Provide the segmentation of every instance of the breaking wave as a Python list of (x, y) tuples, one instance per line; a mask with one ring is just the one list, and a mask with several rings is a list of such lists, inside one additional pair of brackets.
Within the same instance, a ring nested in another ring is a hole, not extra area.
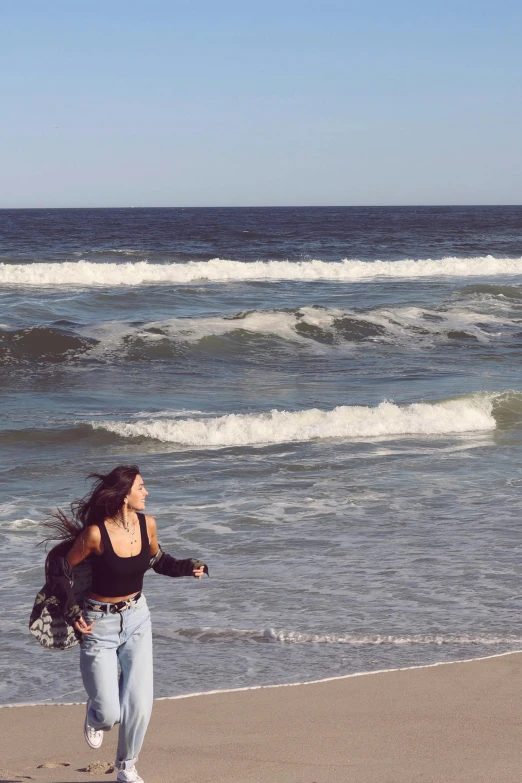
[(164, 629), (154, 632), (160, 636), (176, 636), (201, 642), (240, 641), (260, 643), (281, 642), (295, 644), (341, 644), (355, 646), (381, 646), (434, 645), (438, 646), (449, 645), (481, 645), (492, 646), (522, 643), (522, 636), (513, 634), (504, 636), (483, 634), (478, 635), (468, 634), (389, 634), (316, 633), (279, 629), (268, 627), (263, 630), (249, 629), (224, 629), (208, 627), (199, 628), (182, 628), (168, 632)]
[(517, 345), (522, 334), (520, 321), (507, 313), (502, 316), (472, 311), (462, 307), (448, 309), (412, 307), (391, 307), (362, 312), (314, 306), (307, 306), (290, 310), (256, 310), (221, 316), (166, 319), (138, 324), (126, 321), (109, 321), (86, 327), (70, 322), (56, 322), (50, 325), (29, 327), (14, 330), (0, 329), (0, 365), (16, 365), (32, 362), (52, 363), (81, 360), (105, 361), (166, 360), (182, 356), (192, 350), (209, 354), (247, 354), (251, 348), (259, 358), (261, 350), (272, 351), (274, 338), (292, 344), (312, 345), (316, 344), (336, 346), (359, 343), (393, 343), (415, 348), (427, 347), (441, 341), (487, 343), (498, 337), (507, 337), (512, 345)]
[(35, 444), (55, 448), (63, 445), (83, 443), (103, 447), (130, 439), (147, 441), (169, 444), (161, 448), (216, 448), (262, 446), (336, 438), (347, 440), (385, 439), (410, 436), (458, 435), (464, 433), (486, 433), (498, 429), (508, 429), (522, 425), (522, 393), (513, 391), (485, 392), (437, 402), (400, 405), (386, 401), (375, 407), (343, 405), (326, 412), (315, 408), (296, 412), (274, 410), (268, 413), (185, 417), (197, 411), (166, 411), (146, 414), (142, 412), (134, 414), (134, 421), (99, 420), (57, 424), (51, 427), (19, 429), (5, 429), (0, 432), (0, 443), (4, 446)]
[(101, 447), (107, 447), (122, 440), (133, 439), (168, 444), (168, 448), (213, 448), (267, 446), (293, 442), (302, 442), (332, 438), (358, 440), (418, 436), (456, 435), (464, 433), (487, 433), (497, 428), (508, 429), (522, 424), (522, 393), (513, 391), (478, 393), (459, 398), (429, 403), (417, 403), (401, 405), (386, 401), (375, 407), (359, 406), (341, 406), (329, 411), (314, 409), (292, 412), (274, 410), (268, 413), (186, 417), (195, 411), (166, 411), (146, 414), (142, 412), (134, 414), (134, 421), (101, 420), (88, 422), (83, 421), (51, 427), (4, 430), (0, 431), (0, 442), (5, 446), (36, 444), (55, 447), (80, 442)]
[[(434, 339), (486, 342), (508, 330), (510, 335), (521, 330), (520, 324), (506, 316), (473, 312), (465, 309), (441, 310), (416, 307), (400, 307), (360, 312), (309, 306), (294, 310), (250, 311), (228, 316), (196, 318), (173, 318), (135, 326), (124, 322), (108, 322), (100, 325), (90, 332), (100, 343), (99, 354), (107, 346), (125, 350), (136, 358), (177, 356), (182, 350), (182, 344), (193, 343), (211, 338), (228, 338), (237, 343), (256, 337), (275, 337), (288, 342), (334, 344), (368, 342), (413, 342), (419, 345)], [(212, 352), (212, 343), (207, 348)]]
[(334, 438), (360, 439), (418, 435), (424, 436), (457, 434), (467, 432), (487, 432), (495, 429), (496, 425), (493, 409), (497, 394), (476, 394), (468, 397), (433, 403), (415, 403), (401, 406), (386, 400), (375, 408), (363, 406), (339, 406), (329, 411), (311, 409), (295, 412), (273, 410), (269, 413), (251, 414), (230, 414), (217, 417), (177, 419), (155, 419), (136, 422), (107, 421), (94, 421), (89, 424), (95, 430), (105, 430), (123, 438), (147, 438), (178, 445), (204, 448), (266, 445)]
[(205, 281), (219, 283), (249, 281), (364, 281), (379, 278), (421, 278), (445, 276), (456, 277), (472, 277), (506, 275), (520, 275), (522, 271), (522, 258), (496, 258), (489, 255), (470, 258), (450, 257), (437, 260), (364, 261), (347, 259), (337, 262), (330, 262), (319, 260), (297, 261), (264, 261), (246, 262), (217, 258), (206, 261), (191, 261), (187, 263), (170, 263), (160, 264), (144, 261), (121, 263), (96, 263), (84, 260), (58, 263), (0, 264), (0, 285), (49, 287), (74, 286), (84, 287), (137, 286), (160, 284), (185, 284), (197, 281)]

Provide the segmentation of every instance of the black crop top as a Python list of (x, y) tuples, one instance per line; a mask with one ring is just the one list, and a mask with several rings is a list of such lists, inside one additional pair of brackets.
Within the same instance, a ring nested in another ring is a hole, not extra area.
[(143, 577), (149, 565), (150, 555), (150, 549), (145, 516), (138, 513), (141, 537), (141, 550), (139, 554), (129, 557), (120, 557), (115, 553), (104, 522), (98, 523), (103, 543), (103, 553), (99, 555), (93, 555), (91, 559), (92, 565), (92, 578), (91, 591), (99, 596), (110, 597), (117, 597), (129, 595), (141, 591), (143, 584)]

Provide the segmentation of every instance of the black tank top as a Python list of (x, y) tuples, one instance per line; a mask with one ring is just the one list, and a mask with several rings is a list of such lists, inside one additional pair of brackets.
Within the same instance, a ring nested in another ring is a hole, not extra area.
[(148, 567), (150, 558), (150, 550), (145, 515), (137, 513), (141, 536), (141, 550), (139, 554), (129, 557), (120, 557), (115, 553), (104, 521), (98, 524), (103, 544), (103, 554), (92, 556), (92, 578), (91, 591), (101, 596), (108, 597), (116, 597), (128, 595), (141, 591), (143, 584), (143, 576)]

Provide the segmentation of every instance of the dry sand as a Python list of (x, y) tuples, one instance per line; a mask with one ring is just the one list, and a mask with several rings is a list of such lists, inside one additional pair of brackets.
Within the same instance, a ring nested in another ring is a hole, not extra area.
[[(147, 783), (361, 783), (522, 783), (522, 652), (480, 660), (352, 677), (304, 685), (231, 692), (155, 702), (152, 721), (137, 768)], [(117, 731), (107, 734), (101, 750), (89, 750), (83, 739), (84, 706), (73, 705), (0, 708), (0, 782), (30, 780), (54, 783), (115, 780), (115, 774), (81, 771), (96, 762), (113, 762)], [(69, 766), (39, 766), (65, 763)]]

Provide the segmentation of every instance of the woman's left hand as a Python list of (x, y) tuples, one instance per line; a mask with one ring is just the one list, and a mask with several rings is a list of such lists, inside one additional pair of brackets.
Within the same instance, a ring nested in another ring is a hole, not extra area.
[(193, 576), (198, 579), (201, 579), (204, 573), (204, 569), (205, 567), (206, 566), (202, 565), (197, 568), (194, 568), (193, 572)]

